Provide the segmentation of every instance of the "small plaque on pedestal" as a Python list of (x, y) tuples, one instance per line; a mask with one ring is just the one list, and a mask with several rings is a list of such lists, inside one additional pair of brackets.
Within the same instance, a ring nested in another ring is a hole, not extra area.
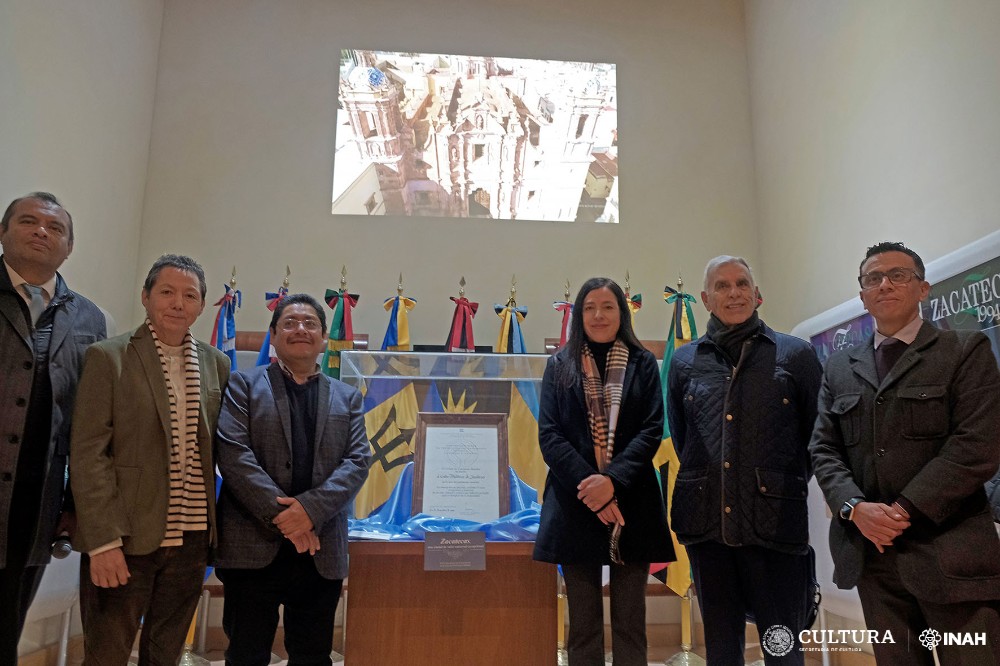
[(485, 532), (425, 532), (424, 571), (484, 571), (486, 567), (485, 538)]

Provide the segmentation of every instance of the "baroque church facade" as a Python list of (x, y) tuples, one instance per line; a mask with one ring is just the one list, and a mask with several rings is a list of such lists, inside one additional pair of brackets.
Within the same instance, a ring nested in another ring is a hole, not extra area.
[(333, 213), (463, 217), (575, 221), (596, 153), (617, 163), (617, 117), (613, 66), (579, 63), (508, 60), (486, 57), (378, 53), (370, 51), (350, 51), (341, 66), (340, 110), (334, 184)]

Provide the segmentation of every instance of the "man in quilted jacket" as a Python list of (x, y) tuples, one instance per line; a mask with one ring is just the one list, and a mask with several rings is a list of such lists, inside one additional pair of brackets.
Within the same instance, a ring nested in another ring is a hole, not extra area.
[(705, 628), (707, 664), (731, 666), (744, 663), (745, 623), (751, 616), (758, 626), (766, 664), (804, 664), (797, 635), (805, 627), (813, 567), (808, 544), (807, 483), (811, 473), (807, 448), (814, 421), (822, 369), (812, 348), (803, 340), (771, 330), (756, 314), (761, 299), (749, 266), (744, 258), (724, 255), (708, 261), (701, 299), (711, 314), (706, 335), (676, 350), (669, 372), (668, 415), (670, 430), (681, 464), (673, 496), (671, 527), (688, 550)]

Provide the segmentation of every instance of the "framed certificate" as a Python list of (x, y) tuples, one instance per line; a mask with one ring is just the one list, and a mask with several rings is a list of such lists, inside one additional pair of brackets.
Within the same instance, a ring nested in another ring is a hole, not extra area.
[(489, 522), (509, 513), (509, 489), (507, 415), (502, 413), (459, 414), (421, 412), (417, 414), (414, 453), (414, 474), (412, 512), (448, 518)]

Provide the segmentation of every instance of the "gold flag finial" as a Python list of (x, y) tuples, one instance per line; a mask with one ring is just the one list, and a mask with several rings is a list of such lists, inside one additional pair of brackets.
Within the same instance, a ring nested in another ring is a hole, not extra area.
[(286, 274), (284, 279), (282, 285), (286, 290), (289, 288), (290, 282), (289, 277), (290, 279), (290, 267), (286, 264)]
[(683, 292), (683, 286), (684, 284), (681, 272), (679, 270), (677, 284), (678, 288), (678, 292)]
[(569, 279), (566, 279), (564, 293), (564, 297), (566, 301), (570, 301), (571, 292)]
[(462, 276), (459, 282), (460, 289), (459, 290), (459, 298), (463, 298), (465, 294), (466, 281), (464, 276)]
[(236, 277), (236, 268), (234, 264), (232, 271), (231, 278), (229, 282), (231, 288), (235, 291), (237, 282)]
[(403, 279), (402, 274), (400, 271), (397, 287), (397, 294), (398, 296), (402, 296), (403, 292)]
[(341, 277), (340, 282), (341, 290), (346, 292), (347, 288), (347, 274), (346, 265), (342, 265)]
[(626, 299), (630, 299), (630, 278), (629, 271), (626, 269), (624, 289), (624, 292)]

